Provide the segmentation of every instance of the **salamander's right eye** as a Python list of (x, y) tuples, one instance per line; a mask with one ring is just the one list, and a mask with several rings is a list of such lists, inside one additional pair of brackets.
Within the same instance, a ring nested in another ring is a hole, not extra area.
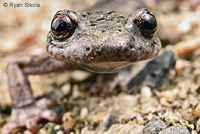
[(65, 39), (70, 37), (74, 32), (76, 28), (76, 26), (75, 22), (72, 21), (74, 20), (69, 19), (71, 18), (66, 15), (56, 15), (53, 19), (51, 25), (51, 31), (53, 35), (53, 37), (59, 40)]

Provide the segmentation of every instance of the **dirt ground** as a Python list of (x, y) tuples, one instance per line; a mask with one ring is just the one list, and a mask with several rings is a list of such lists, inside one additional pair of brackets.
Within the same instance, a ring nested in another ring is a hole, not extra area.
[[(151, 89), (147, 86), (143, 86), (139, 89), (140, 93), (132, 95), (126, 94), (123, 86), (118, 86), (115, 92), (110, 96), (106, 96), (102, 95), (98, 96), (91, 95), (90, 91), (90, 87), (95, 83), (97, 75), (86, 71), (78, 71), (29, 76), (30, 83), (33, 89), (34, 95), (41, 104), (46, 103), (46, 98), (52, 99), (55, 103), (51, 108), (62, 116), (62, 124), (56, 124), (49, 122), (39, 124), (39, 134), (63, 134), (67, 133), (74, 134), (78, 134), (111, 133), (131, 133), (138, 134), (142, 133), (144, 126), (152, 117), (156, 116), (162, 119), (168, 127), (179, 124), (184, 126), (193, 134), (200, 133), (200, 113), (198, 106), (200, 99), (199, 95), (200, 91), (200, 48), (189, 55), (177, 59), (175, 68), (171, 70), (166, 83), (162, 86), (160, 90)], [(6, 0), (8, 1), (0, 1), (0, 43), (0, 125), (0, 134), (2, 128), (9, 120), (12, 103), (9, 94), (7, 81), (6, 66), (8, 61), (13, 58), (22, 56), (39, 54), (45, 52), (46, 37), (50, 27), (51, 20), (56, 11), (63, 9), (69, 9), (77, 11), (82, 11), (95, 4), (98, 0), (60, 0), (59, 2), (55, 0), (50, 1), (44, 0), (43, 1), (35, 0), (31, 3), (39, 3), (40, 7), (13, 7), (8, 4), (15, 1)], [(162, 42), (163, 48), (185, 41), (190, 41), (200, 37), (200, 0), (157, 0), (148, 5), (157, 18), (159, 26), (158, 29), (158, 35)], [(146, 62), (140, 62), (133, 66), (131, 70), (132, 77), (134, 77), (136, 68), (141, 71)], [(17, 133), (30, 134), (28, 130)], [(28, 1), (20, 0), (16, 3), (24, 3)]]

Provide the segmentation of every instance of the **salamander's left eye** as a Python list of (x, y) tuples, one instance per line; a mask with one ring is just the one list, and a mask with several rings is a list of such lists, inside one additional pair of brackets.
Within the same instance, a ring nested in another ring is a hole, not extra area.
[(147, 10), (143, 10), (146, 12), (141, 13), (138, 18), (137, 23), (137, 24), (140, 29), (141, 33), (145, 36), (150, 36), (150, 37), (156, 32), (157, 28), (157, 23), (156, 18)]
[(56, 15), (52, 21), (51, 26), (51, 32), (53, 33), (53, 37), (57, 39), (62, 39), (60, 40), (64, 39), (69, 38), (74, 32), (76, 28), (76, 25), (74, 23), (68, 16), (64, 15), (57, 15), (57, 17)]

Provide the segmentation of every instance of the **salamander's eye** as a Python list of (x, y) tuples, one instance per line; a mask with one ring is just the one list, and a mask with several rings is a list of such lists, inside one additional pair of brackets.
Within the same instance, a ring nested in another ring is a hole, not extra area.
[(155, 17), (147, 10), (144, 11), (146, 12), (144, 12), (140, 14), (139, 14), (137, 22), (137, 24), (140, 29), (141, 33), (145, 36), (150, 37), (156, 32), (157, 28), (157, 22)]
[(51, 26), (51, 32), (53, 33), (53, 37), (60, 40), (68, 38), (73, 34), (76, 28), (76, 25), (74, 23), (68, 16), (64, 15), (56, 15), (52, 21)]

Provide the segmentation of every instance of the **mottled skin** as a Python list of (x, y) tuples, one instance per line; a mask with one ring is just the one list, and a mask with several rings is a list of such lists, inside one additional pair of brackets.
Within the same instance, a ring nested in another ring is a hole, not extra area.
[[(16, 59), (9, 62), (7, 68), (10, 92), (13, 103), (11, 118), (9, 123), (3, 128), (3, 134), (11, 134), (15, 128), (25, 127), (33, 133), (37, 131), (37, 122), (42, 119), (46, 119), (50, 121), (56, 122), (60, 121), (56, 113), (46, 108), (42, 108), (36, 105), (36, 101), (33, 97), (31, 88), (27, 78), (28, 75), (37, 74), (42, 74), (52, 72), (68, 71), (78, 69), (82, 67), (88, 70), (99, 73), (113, 73), (124, 67), (139, 61), (156, 57), (161, 47), (161, 44), (158, 38), (154, 33), (148, 34), (142, 34), (142, 29), (137, 26), (136, 21), (140, 15), (147, 11), (146, 9), (136, 10), (136, 11), (129, 15), (112, 11), (108, 11), (86, 12), (79, 14), (72, 11), (64, 10), (57, 12), (55, 16), (59, 14), (68, 16), (76, 25), (75, 31), (68, 38), (62, 39), (55, 38), (55, 35), (50, 31), (47, 38), (47, 52), (50, 57), (43, 55), (32, 56)], [(114, 88), (118, 81), (114, 81), (115, 84), (111, 84), (109, 88)], [(115, 80), (115, 78), (109, 76), (116, 76), (117, 72), (115, 75), (107, 75), (111, 80)], [(95, 87), (102, 87), (101, 83)], [(59, 60), (61, 61), (55, 61), (54, 59)], [(104, 82), (103, 86), (105, 86)], [(64, 61), (66, 62), (59, 62)]]

